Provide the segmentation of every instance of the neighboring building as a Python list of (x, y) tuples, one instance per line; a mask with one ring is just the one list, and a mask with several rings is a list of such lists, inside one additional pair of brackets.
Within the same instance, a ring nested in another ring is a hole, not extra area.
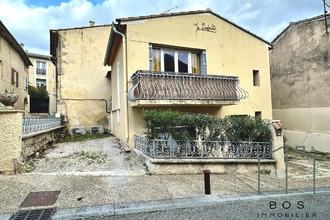
[(99, 125), (103, 125), (105, 129), (109, 129), (109, 114), (107, 110), (111, 95), (111, 87), (110, 80), (105, 77), (109, 68), (103, 67), (103, 60), (111, 26), (110, 25), (94, 26), (94, 22), (90, 22), (91, 26), (86, 27), (52, 30), (50, 30), (50, 52), (56, 64), (57, 72), (57, 112), (65, 116), (65, 120), (68, 120), (68, 128), (84, 127), (88, 132), (91, 126)]
[[(116, 19), (117, 23), (112, 27), (104, 60), (104, 65), (111, 66), (111, 71), (108, 75), (111, 80), (111, 84), (103, 79), (103, 83), (93, 94), (105, 89), (112, 90), (107, 92), (108, 97), (112, 94), (112, 104), (110, 129), (113, 134), (133, 148), (135, 134), (143, 134), (144, 130), (141, 110), (146, 109), (160, 109), (169, 108), (182, 111), (207, 113), (220, 117), (228, 115), (250, 115), (260, 117), (264, 119), (272, 119), (271, 93), (269, 63), (269, 51), (270, 43), (215, 13), (210, 10), (170, 13), (146, 16)], [(92, 39), (106, 35), (101, 32), (92, 37)], [(80, 32), (77, 30), (74, 40), (76, 44)], [(85, 62), (89, 57), (83, 57), (81, 62)], [(80, 77), (79, 70), (75, 77)], [(75, 53), (77, 57), (81, 53)]]
[(330, 152), (330, 127), (329, 123), (330, 119), (330, 101), (329, 97), (330, 91), (330, 60), (329, 34), (326, 34), (324, 16), (322, 15), (308, 19), (290, 23), (273, 41), (274, 47), (270, 53), (271, 75), (272, 95), (273, 115), (274, 119), (280, 119), (286, 128), (284, 134), (288, 139), (287, 144), (294, 146), (306, 146), (306, 150), (317, 149), (315, 150)]
[(30, 59), (32, 64), (34, 65), (29, 68), (29, 85), (39, 88), (39, 86), (45, 86), (49, 94), (49, 96), (48, 113), (53, 114), (57, 113), (56, 112), (56, 72), (55, 65), (51, 62), (51, 58), (50, 56), (31, 53), (27, 53), (27, 55)]
[(28, 66), (32, 65), (24, 50), (14, 37), (0, 20), (0, 93), (5, 93), (5, 90), (9, 91), (13, 91), (14, 93), (19, 95), (19, 99), (16, 104), (16, 109), (23, 110), (25, 111), (25, 114), (28, 114), (28, 93), (27, 89), (28, 81)]

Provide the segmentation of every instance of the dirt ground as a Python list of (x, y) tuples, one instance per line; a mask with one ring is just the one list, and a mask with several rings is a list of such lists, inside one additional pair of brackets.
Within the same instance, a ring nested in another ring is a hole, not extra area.
[(134, 152), (126, 153), (119, 145), (115, 137), (105, 137), (107, 138), (96, 139), (77, 142), (70, 142), (58, 143), (51, 148), (40, 154), (39, 158), (35, 158), (30, 161), (26, 170), (24, 171), (27, 173), (56, 173), (79, 172), (108, 172), (122, 174), (144, 174), (145, 170)]
[[(105, 138), (76, 142), (67, 142), (56, 144), (51, 148), (40, 154), (39, 158), (35, 158), (30, 161), (25, 172), (30, 173), (91, 173), (96, 172), (101, 173), (106, 173), (110, 175), (144, 175), (146, 171), (145, 167), (139, 162), (137, 156), (134, 152), (126, 153), (119, 145), (115, 137), (107, 137)], [(294, 181), (303, 180), (309, 180), (313, 178), (313, 160), (292, 150), (289, 150), (288, 159), (288, 177)], [(315, 158), (316, 172), (316, 178), (330, 177), (330, 154), (314, 153), (307, 153), (311, 156)]]
[[(313, 177), (313, 160), (293, 150), (289, 150), (288, 153), (288, 174), (289, 178), (296, 180), (303, 180), (312, 179)], [(330, 154), (328, 153), (324, 153), (320, 152), (316, 153), (307, 152), (307, 154), (315, 159), (315, 172), (316, 178), (319, 178), (330, 177)]]

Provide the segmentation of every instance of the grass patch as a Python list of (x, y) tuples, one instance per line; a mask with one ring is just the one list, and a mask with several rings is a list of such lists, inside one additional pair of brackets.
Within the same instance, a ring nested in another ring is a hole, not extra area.
[(87, 164), (90, 165), (94, 163), (98, 163), (99, 164), (107, 162), (106, 161), (107, 156), (108, 158), (108, 154), (99, 155), (91, 154), (87, 153), (89, 152), (80, 152), (82, 153), (78, 154), (80, 156), (80, 160), (86, 160)]
[(35, 168), (35, 164), (34, 161), (30, 161), (29, 164), (29, 165), (28, 169), (24, 172), (28, 173), (32, 172)]
[(74, 136), (70, 136), (63, 141), (66, 142), (80, 142), (88, 140), (99, 139), (109, 137), (112, 135), (108, 134), (95, 135), (87, 134), (89, 135)]

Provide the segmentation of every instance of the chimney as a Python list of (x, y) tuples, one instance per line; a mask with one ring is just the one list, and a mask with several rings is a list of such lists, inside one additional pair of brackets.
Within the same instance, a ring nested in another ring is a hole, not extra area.
[(93, 21), (89, 21), (91, 27), (95, 25), (95, 22)]
[(20, 45), (23, 49), (24, 48), (24, 44), (22, 43), (20, 43)]

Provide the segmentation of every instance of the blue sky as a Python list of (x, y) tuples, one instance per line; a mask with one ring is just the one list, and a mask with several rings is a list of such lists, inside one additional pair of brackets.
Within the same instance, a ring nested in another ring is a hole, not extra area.
[(282, 31), (290, 22), (312, 17), (323, 13), (323, 0), (160, 0), (156, 1), (152, 0), (0, 0), (0, 19), (20, 43), (24, 43), (26, 49), (30, 52), (44, 54), (49, 54), (49, 29), (55, 29), (88, 26), (90, 20), (95, 21), (97, 25), (109, 24), (117, 18), (161, 13), (173, 7), (179, 6), (172, 12), (194, 10), (202, 10), (210, 8), (215, 12), (267, 40), (272, 41), (276, 35)]

